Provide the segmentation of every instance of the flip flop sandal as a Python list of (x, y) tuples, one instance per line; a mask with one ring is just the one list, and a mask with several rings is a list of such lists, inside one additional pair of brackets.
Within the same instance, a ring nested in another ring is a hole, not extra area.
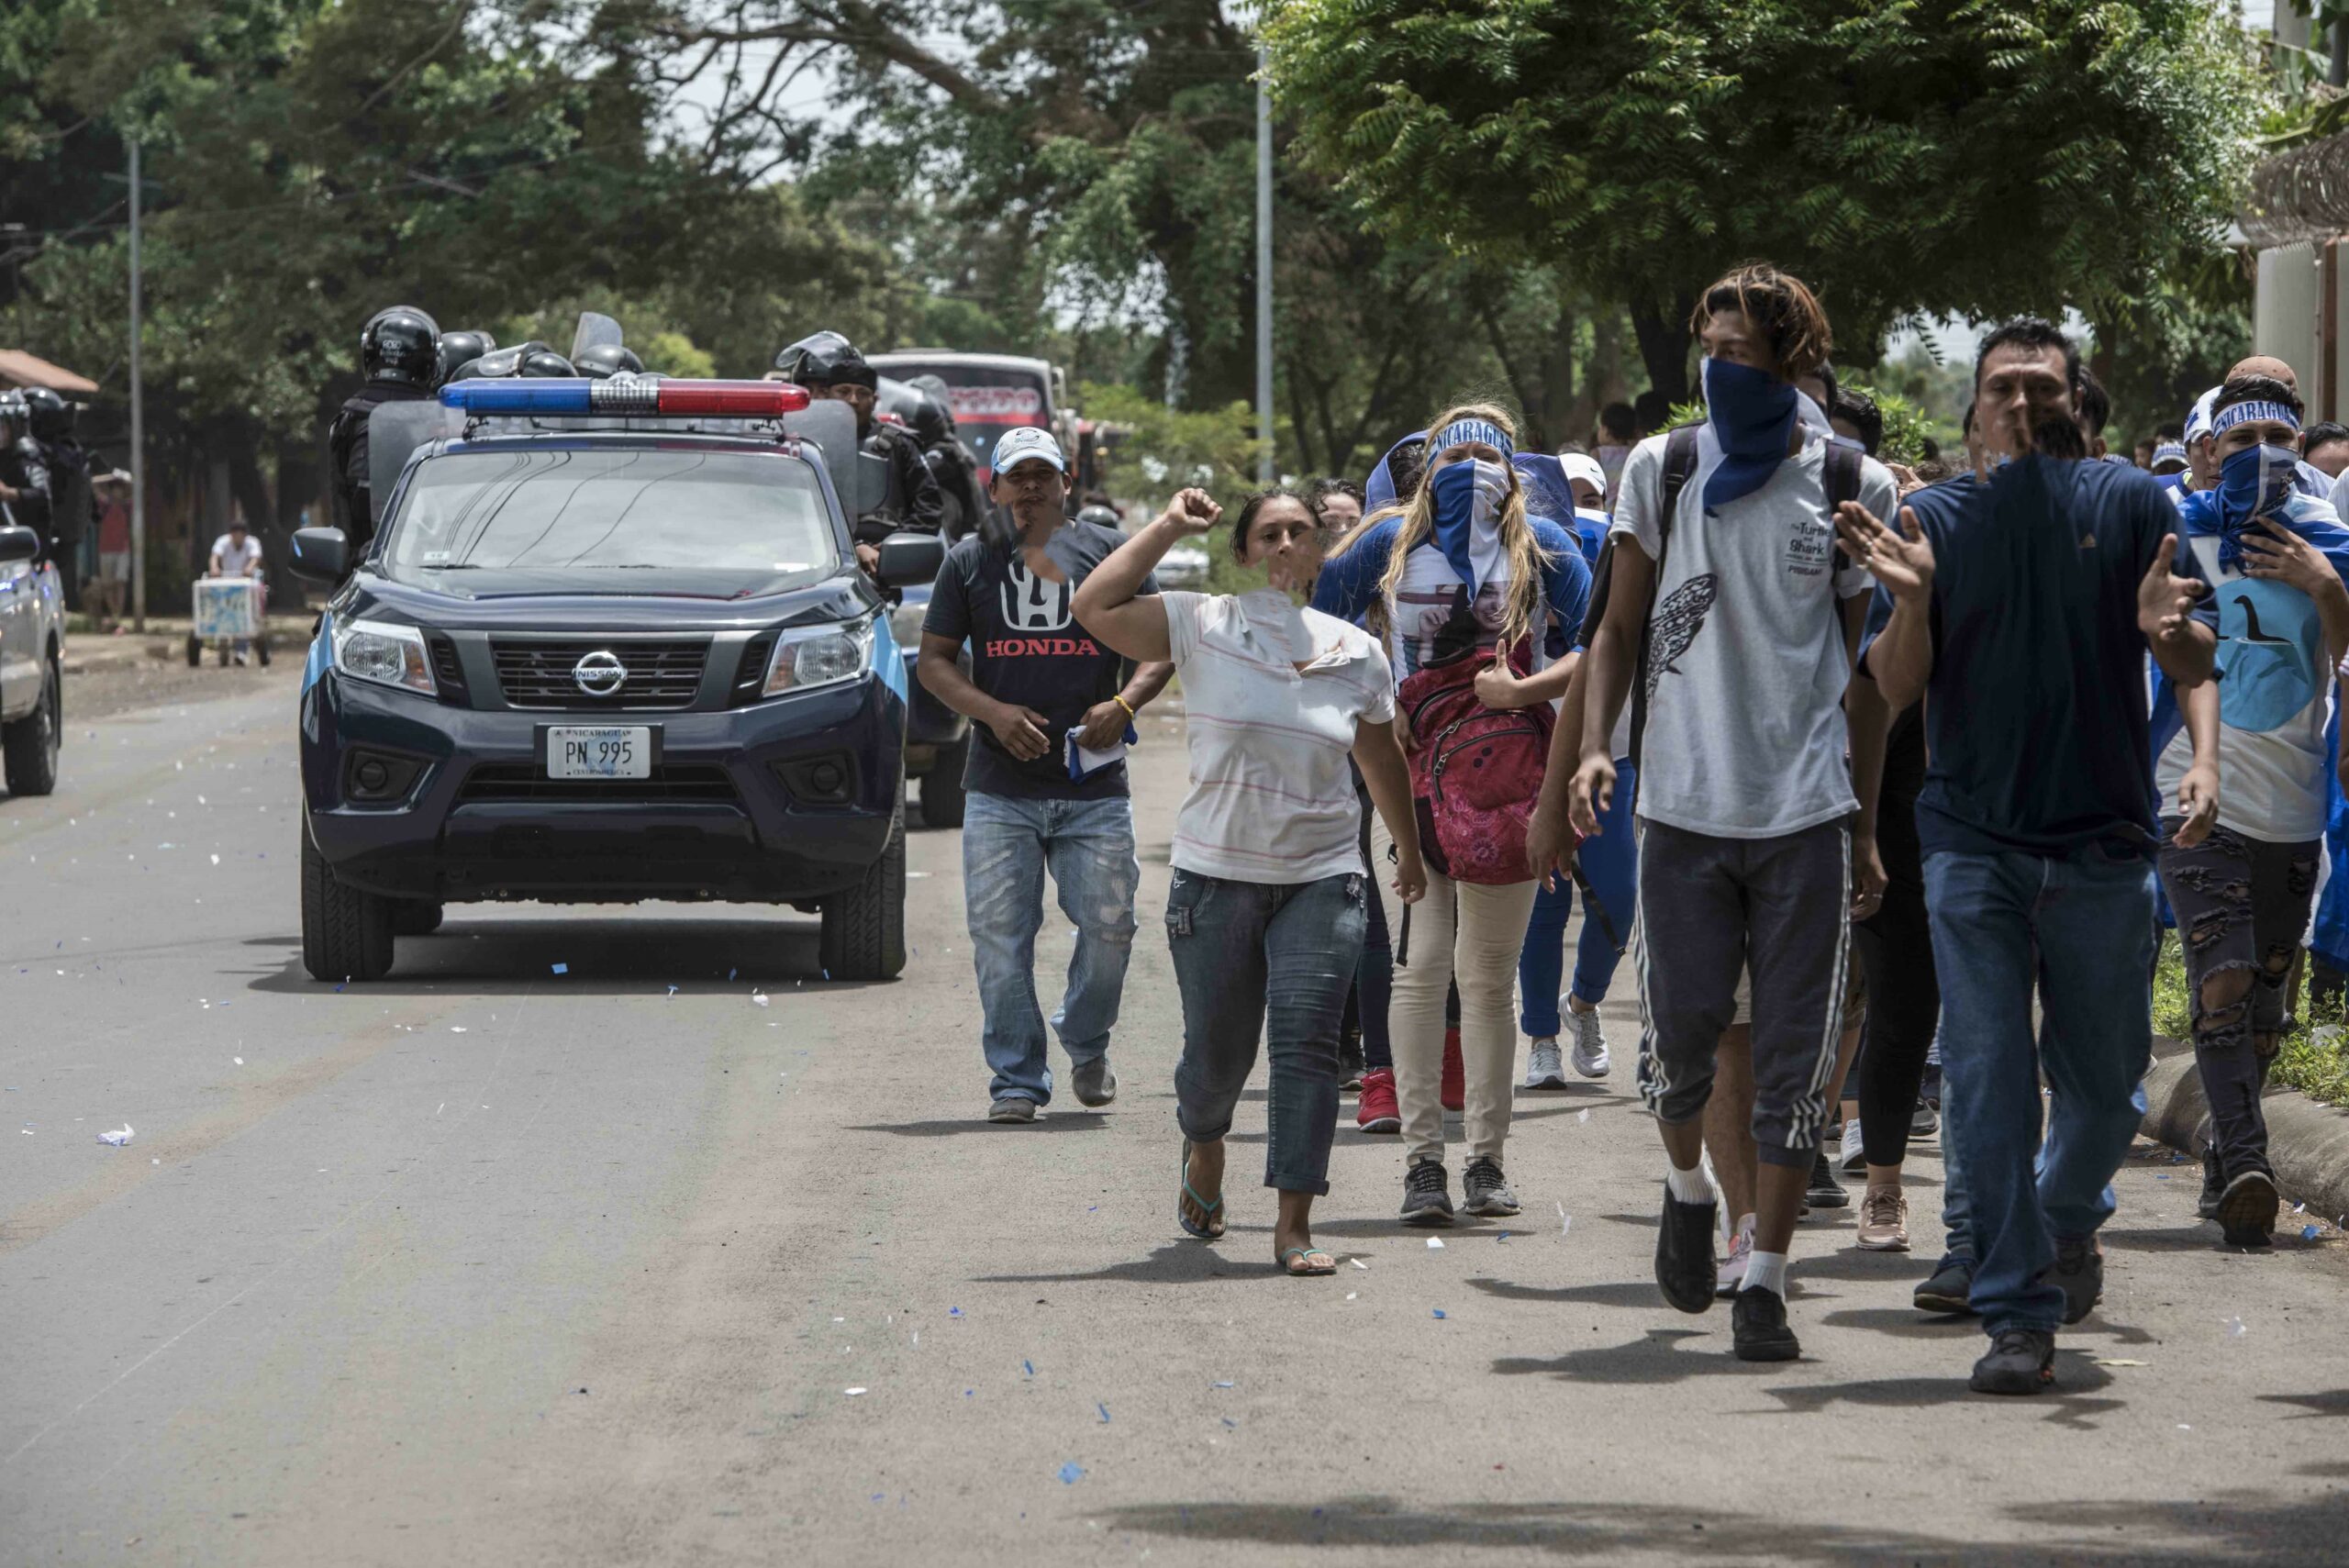
[(1181, 1195), (1211, 1218), (1208, 1224), (1202, 1225), (1194, 1221), (1178, 1197), (1177, 1222), (1187, 1234), (1204, 1240), (1219, 1240), (1225, 1232), (1221, 1222), (1213, 1218), (1224, 1205), (1220, 1194), (1211, 1204), (1192, 1190), (1188, 1181), (1188, 1160), (1192, 1146), (1186, 1139), (1183, 1141), (1180, 1172)]
[[(1292, 1247), (1283, 1252), (1276, 1265), (1290, 1277), (1309, 1277), (1334, 1274), (1337, 1266), (1334, 1259), (1323, 1250), (1317, 1248)], [(1297, 1266), (1291, 1259), (1302, 1259), (1305, 1266)], [(1320, 1267), (1314, 1264), (1317, 1259), (1321, 1260)]]

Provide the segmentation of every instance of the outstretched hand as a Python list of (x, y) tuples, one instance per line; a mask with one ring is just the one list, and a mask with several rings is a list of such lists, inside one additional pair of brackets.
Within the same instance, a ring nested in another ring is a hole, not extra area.
[(2176, 575), (2172, 568), (2176, 548), (2176, 535), (2166, 533), (2139, 584), (2138, 604), (2140, 630), (2156, 646), (2179, 646), (2191, 639), (2193, 623), (2191, 612), (2201, 593), (2201, 586), (2196, 579)]
[(1836, 528), (1848, 552), (1900, 602), (1919, 601), (1929, 595), (1936, 564), (1932, 545), (1924, 536), (1913, 508), (1903, 506), (1898, 513), (1901, 529), (1896, 533), (1859, 502), (1844, 502), (1838, 508)]

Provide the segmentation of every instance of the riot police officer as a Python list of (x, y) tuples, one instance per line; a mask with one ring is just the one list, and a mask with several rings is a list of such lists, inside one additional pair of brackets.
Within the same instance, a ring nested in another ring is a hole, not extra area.
[(988, 512), (989, 503), (980, 490), (976, 455), (959, 437), (945, 382), (934, 374), (917, 377), (904, 384), (917, 396), (906, 420), (941, 493), (941, 533), (951, 543), (977, 530)]
[(75, 406), (50, 388), (34, 387), (23, 393), (30, 439), (36, 445), (49, 481), (50, 516), (47, 535), (59, 573), (63, 597), (68, 609), (80, 611), (80, 550), (95, 519), (95, 498), (90, 481), (90, 458), (74, 435)]
[(878, 543), (895, 531), (940, 532), (942, 497), (915, 439), (902, 427), (875, 417), (878, 373), (845, 337), (829, 330), (794, 343), (776, 355), (775, 369), (816, 396), (846, 401), (855, 413), (861, 450), (886, 459), (891, 475), (889, 501), (857, 517), (853, 531), (859, 561), (869, 572), (878, 563)]
[(496, 349), (495, 338), (485, 331), (461, 329), (440, 333), (437, 342), (437, 366), (432, 384), (437, 387), (460, 378), (459, 372)]
[(355, 562), (362, 555), (373, 536), (368, 421), (376, 407), (391, 403), (428, 398), (440, 368), (437, 324), (424, 311), (395, 306), (379, 313), (362, 328), (360, 354), (365, 383), (343, 406), (328, 428), (328, 444), (339, 524), (351, 543), (351, 559)]
[(44, 448), (30, 433), (29, 409), (25, 395), (17, 393), (0, 402), (0, 507), (14, 525), (32, 528), (47, 545), (52, 535), (52, 482)]

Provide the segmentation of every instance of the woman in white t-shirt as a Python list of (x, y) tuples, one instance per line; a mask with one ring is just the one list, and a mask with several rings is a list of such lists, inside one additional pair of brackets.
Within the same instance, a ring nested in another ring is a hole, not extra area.
[(1311, 1243), (1311, 1201), (1324, 1192), (1338, 1107), (1338, 1030), (1365, 929), (1365, 876), (1349, 757), (1359, 766), (1377, 809), (1397, 839), (1394, 888), (1407, 904), (1425, 889), (1408, 773), (1394, 731), (1394, 680), (1379, 647), (1360, 628), (1294, 605), (1290, 590), (1310, 581), (1320, 554), (1314, 515), (1300, 496), (1277, 488), (1250, 498), (1233, 530), (1236, 559), (1266, 573), (1266, 587), (1241, 595), (1138, 594), (1152, 570), (1174, 545), (1213, 526), (1222, 514), (1205, 492), (1189, 489), (1081, 582), (1072, 613), (1106, 645), (1132, 660), (1173, 661), (1184, 684), (1191, 782), (1174, 835), (1167, 929), (1185, 1012), (1185, 1045), (1176, 1073), (1177, 1118), (1185, 1137), (1177, 1220), (1188, 1234), (1208, 1240), (1223, 1234), (1224, 1140), (1264, 1036), (1271, 1063), (1266, 1184), (1280, 1192), (1274, 1240), (1279, 1268), (1290, 1275), (1330, 1274), (1335, 1260)]

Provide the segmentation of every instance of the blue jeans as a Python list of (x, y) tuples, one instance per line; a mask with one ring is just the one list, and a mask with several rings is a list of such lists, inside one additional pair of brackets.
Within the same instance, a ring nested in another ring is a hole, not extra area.
[[(2021, 852), (1930, 854), (1924, 863), (1943, 1005), (1945, 1140), (1959, 1162), (1976, 1263), (1970, 1300), (1990, 1335), (2010, 1328), (2054, 1331), (2062, 1322), (2064, 1293), (2043, 1277), (2054, 1258), (2054, 1239), (2091, 1236), (2115, 1210), (2110, 1183), (2141, 1122), (2138, 1089), (2150, 1056), (2150, 953), (2154, 883), (2150, 863), (2091, 848), (2076, 861)], [(2034, 980), (2043, 1016), (2036, 1043), (2031, 1027)], [(2042, 1149), (2041, 1073), (2051, 1089)]]
[[(1637, 889), (1637, 844), (1631, 811), (1637, 771), (1628, 759), (1617, 759), (1618, 782), (1609, 810), (1599, 817), (1601, 834), (1581, 844), (1575, 859), (1607, 917), (1586, 896), (1573, 984), (1573, 995), (1592, 1007), (1605, 1000), (1623, 949), (1631, 940)], [(1561, 875), (1555, 886), (1538, 891), (1519, 966), (1521, 1029), (1534, 1039), (1554, 1038), (1562, 1031), (1560, 995), (1564, 964), (1564, 938), (1576, 892), (1571, 879)], [(1606, 928), (1610, 923), (1618, 940), (1609, 940)]]
[(1185, 1040), (1175, 1076), (1178, 1125), (1193, 1142), (1215, 1141), (1225, 1136), (1264, 1038), (1270, 1061), (1265, 1186), (1324, 1195), (1338, 1106), (1337, 1049), (1341, 1017), (1359, 957), (1366, 919), (1364, 877), (1350, 873), (1292, 885), (1228, 881), (1177, 870), (1170, 892), (1166, 915), (1170, 947), (1183, 1004)]
[(1063, 1002), (1051, 1021), (1074, 1064), (1104, 1056), (1118, 1016), (1136, 927), (1134, 902), (1140, 878), (1129, 798), (1121, 796), (1095, 800), (1025, 799), (975, 793), (968, 795), (963, 841), (967, 920), (984, 1018), (983, 1049), (993, 1075), (990, 1097), (1026, 1097), (1041, 1106), (1050, 1102), (1052, 1079), (1047, 1058), (1047, 1038), (1034, 981), (1034, 941), (1043, 917), (1043, 880), (1049, 866), (1062, 912), (1077, 930)]

